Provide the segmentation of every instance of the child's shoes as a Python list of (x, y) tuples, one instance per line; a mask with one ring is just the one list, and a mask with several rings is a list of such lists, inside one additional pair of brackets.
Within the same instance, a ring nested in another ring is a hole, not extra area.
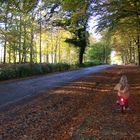
[(119, 105), (119, 100), (118, 101), (117, 99), (116, 104)]

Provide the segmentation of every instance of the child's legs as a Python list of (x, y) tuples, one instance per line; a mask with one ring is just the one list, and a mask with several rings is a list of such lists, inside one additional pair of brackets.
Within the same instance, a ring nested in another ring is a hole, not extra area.
[(117, 99), (116, 104), (119, 104), (119, 100), (120, 96), (118, 96)]
[(128, 103), (128, 99), (125, 99), (125, 107), (127, 108), (129, 106)]

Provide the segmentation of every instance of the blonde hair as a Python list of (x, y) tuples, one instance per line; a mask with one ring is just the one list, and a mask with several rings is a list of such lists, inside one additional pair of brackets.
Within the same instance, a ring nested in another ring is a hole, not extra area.
[(124, 88), (128, 83), (128, 81), (126, 75), (122, 75), (120, 79), (120, 82), (119, 82)]

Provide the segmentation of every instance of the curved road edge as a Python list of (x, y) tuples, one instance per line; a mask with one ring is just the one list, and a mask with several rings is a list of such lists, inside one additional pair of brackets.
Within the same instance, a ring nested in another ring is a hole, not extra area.
[(67, 83), (80, 78), (83, 77), (87, 76), (87, 75), (95, 73), (108, 68), (113, 67), (112, 65), (102, 65), (98, 66), (95, 66), (72, 71), (55, 74), (47, 75), (30, 79), (17, 81), (5, 83), (1, 83), (0, 86), (0, 108), (2, 108), (12, 103), (19, 102), (19, 101), (36, 95), (42, 92), (55, 87), (62, 86)]

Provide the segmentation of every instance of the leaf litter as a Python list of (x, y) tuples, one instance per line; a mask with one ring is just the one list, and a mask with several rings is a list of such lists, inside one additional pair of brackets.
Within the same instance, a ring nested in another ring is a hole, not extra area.
[[(5, 111), (0, 111), (0, 140), (97, 140), (114, 140), (125, 139), (129, 140), (136, 139), (136, 140), (140, 139), (140, 74), (140, 68), (135, 66), (116, 66), (88, 76), (74, 81), (64, 86), (53, 89), (43, 93), (29, 100), (11, 107)], [(117, 112), (115, 110), (115, 104), (117, 97), (117, 93), (113, 90), (114, 86), (119, 80), (121, 72), (124, 69), (130, 85), (130, 91), (131, 95), (129, 101), (131, 111), (126, 111), (125, 113)]]

